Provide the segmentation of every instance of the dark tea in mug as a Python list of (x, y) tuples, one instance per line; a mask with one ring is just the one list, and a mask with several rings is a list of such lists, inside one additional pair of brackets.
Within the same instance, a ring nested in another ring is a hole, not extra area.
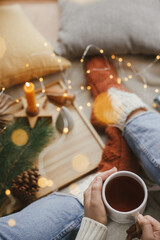
[(109, 181), (106, 187), (105, 192), (105, 196), (107, 201), (111, 207), (118, 211), (125, 212), (127, 212), (135, 209), (139, 207), (142, 203), (144, 199), (145, 194), (143, 188), (139, 182), (133, 178), (128, 176), (117, 176)]

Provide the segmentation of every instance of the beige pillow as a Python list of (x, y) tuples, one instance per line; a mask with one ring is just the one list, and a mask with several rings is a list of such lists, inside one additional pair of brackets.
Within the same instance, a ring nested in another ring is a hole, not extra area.
[(0, 88), (4, 87), (8, 87), (33, 79), (58, 71), (63, 68), (64, 69), (71, 66), (70, 62), (64, 58), (59, 57), (54, 54), (52, 45), (43, 37), (38, 32), (29, 21), (23, 12), (18, 4), (13, 5), (0, 6)]

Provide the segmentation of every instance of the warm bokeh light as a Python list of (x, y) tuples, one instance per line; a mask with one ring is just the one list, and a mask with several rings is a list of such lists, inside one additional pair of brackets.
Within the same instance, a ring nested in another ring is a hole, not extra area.
[(38, 186), (42, 188), (46, 187), (48, 184), (48, 180), (46, 178), (42, 177), (41, 176), (38, 180)]
[(87, 170), (89, 166), (89, 160), (87, 156), (82, 154), (77, 154), (79, 155), (74, 156), (72, 160), (72, 167), (75, 171), (79, 172), (83, 172)]
[(114, 59), (117, 57), (115, 55), (111, 55), (111, 59), (115, 60)]
[(47, 185), (48, 187), (52, 187), (54, 184), (53, 180), (47, 180)]
[(66, 127), (63, 128), (63, 133), (66, 134), (69, 132), (69, 129)]
[(8, 221), (8, 225), (11, 227), (13, 227), (17, 224), (16, 223), (15, 219), (10, 218)]
[(153, 108), (157, 108), (157, 104), (155, 103), (153, 103)]
[(69, 191), (71, 194), (76, 196), (77, 195), (80, 193), (80, 187), (75, 183), (71, 184), (69, 187)]
[(13, 131), (11, 135), (11, 139), (14, 144), (18, 146), (22, 146), (26, 144), (28, 141), (29, 137), (26, 131), (22, 129), (17, 129)]
[(87, 86), (87, 90), (91, 90), (91, 86)]
[(8, 189), (7, 190), (6, 188), (5, 195), (9, 196), (11, 193), (12, 192)]
[(117, 83), (120, 84), (121, 84), (122, 81), (120, 77), (117, 78)]

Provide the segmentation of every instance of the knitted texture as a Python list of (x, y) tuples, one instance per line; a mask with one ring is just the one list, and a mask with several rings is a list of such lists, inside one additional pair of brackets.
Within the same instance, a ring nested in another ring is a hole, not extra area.
[(82, 220), (81, 226), (77, 236), (76, 239), (77, 240), (97, 240), (95, 239), (102, 240), (106, 240), (107, 234), (107, 227), (104, 225), (98, 222), (86, 217), (85, 216)]
[[(109, 138), (103, 151), (102, 157), (98, 169), (100, 171), (104, 171), (116, 166), (118, 170), (126, 170), (138, 173), (140, 167), (136, 158), (129, 148), (125, 140), (122, 135), (122, 132), (118, 128), (109, 126), (107, 127), (102, 124), (95, 116), (92, 109), (91, 122), (97, 129), (101, 129), (106, 130), (106, 134), (107, 134)], [(91, 87), (94, 98), (96, 98), (100, 93), (104, 92), (113, 87), (123, 91), (130, 92), (121, 85), (116, 82), (118, 77), (115, 68), (105, 59), (101, 57), (97, 56), (90, 59), (86, 64), (86, 71), (90, 69), (90, 74), (86, 74), (86, 78), (88, 83)], [(107, 69), (109, 70), (104, 70)]]

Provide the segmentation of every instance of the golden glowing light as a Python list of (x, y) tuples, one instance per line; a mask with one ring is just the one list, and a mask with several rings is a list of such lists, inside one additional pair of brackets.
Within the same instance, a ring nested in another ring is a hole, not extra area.
[(41, 76), (39, 79), (40, 82), (43, 82), (43, 78)]
[(38, 186), (42, 188), (46, 187), (48, 184), (48, 180), (46, 178), (42, 177), (41, 176), (38, 180)]
[(71, 84), (71, 80), (66, 81), (69, 83), (67, 84)]
[(84, 90), (84, 86), (79, 87), (82, 89), (80, 90)]
[(13, 227), (17, 224), (16, 223), (15, 219), (10, 218), (8, 221), (8, 225), (11, 227)]
[(131, 67), (131, 63), (129, 61), (127, 64), (128, 67)]
[(83, 110), (83, 106), (81, 104), (79, 107), (80, 110)]
[(118, 59), (120, 63), (121, 62), (123, 61), (123, 58), (120, 58)]
[(46, 43), (45, 41), (44, 46), (47, 47), (48, 45), (47, 41)]
[(153, 103), (153, 108), (157, 108), (157, 104), (155, 103)]
[(160, 55), (157, 55), (156, 58), (158, 61), (160, 59)]
[(155, 92), (158, 93), (159, 91), (159, 89), (155, 89)]
[(87, 86), (87, 90), (91, 90), (91, 86)]
[(87, 106), (90, 107), (91, 105), (91, 103), (89, 102), (87, 102)]
[(64, 127), (63, 130), (63, 134), (67, 134), (69, 131), (70, 130), (66, 127)]
[(30, 83), (28, 82), (27, 82), (24, 84), (28, 87), (30, 87)]
[(26, 62), (25, 67), (28, 68), (29, 66), (28, 62), (27, 64)]
[(77, 154), (79, 155), (74, 156), (72, 160), (72, 167), (75, 171), (79, 172), (83, 172), (87, 170), (89, 166), (89, 161), (88, 157), (82, 154)]
[(54, 184), (55, 183), (51, 180), (47, 180), (47, 185), (48, 187), (52, 187)]
[(83, 63), (84, 61), (83, 57), (81, 60), (80, 58), (80, 62)]
[(92, 71), (88, 70), (86, 72), (87, 74), (91, 74), (89, 73)]
[(64, 93), (63, 96), (66, 97), (69, 95), (66, 93)]
[(60, 107), (57, 107), (56, 111), (57, 110), (58, 113), (61, 109)]
[(128, 78), (126, 77), (123, 79), (126, 81), (128, 81)]
[(147, 84), (144, 84), (144, 88), (146, 89), (147, 88)]
[(120, 77), (117, 78), (117, 83), (120, 84), (121, 84), (122, 81)]
[(42, 93), (45, 93), (45, 89), (42, 89)]
[(14, 144), (18, 146), (22, 146), (26, 144), (28, 141), (29, 137), (26, 131), (22, 129), (16, 129), (12, 132), (11, 137), (11, 139)]
[(69, 89), (72, 89), (72, 86), (68, 86)]
[(5, 193), (8, 197), (11, 193), (12, 192), (8, 189), (6, 189)]
[(111, 55), (111, 59), (115, 60), (114, 59), (117, 57), (115, 55)]
[(112, 79), (113, 79), (113, 75), (110, 75), (109, 78)]
[(19, 103), (20, 100), (18, 99), (16, 99), (16, 103)]
[(57, 60), (59, 62), (57, 63), (61, 63), (62, 60), (60, 58)]
[(104, 50), (102, 49), (100, 49), (100, 53), (104, 53)]
[(80, 192), (80, 188), (76, 183), (72, 183), (69, 187), (69, 192), (73, 195), (78, 195)]
[(0, 38), (0, 58), (2, 58), (4, 56), (7, 49), (7, 47), (5, 41), (1, 36)]
[(128, 78), (131, 79), (132, 79), (132, 75), (128, 75)]
[(3, 86), (2, 91), (5, 91), (5, 88)]

